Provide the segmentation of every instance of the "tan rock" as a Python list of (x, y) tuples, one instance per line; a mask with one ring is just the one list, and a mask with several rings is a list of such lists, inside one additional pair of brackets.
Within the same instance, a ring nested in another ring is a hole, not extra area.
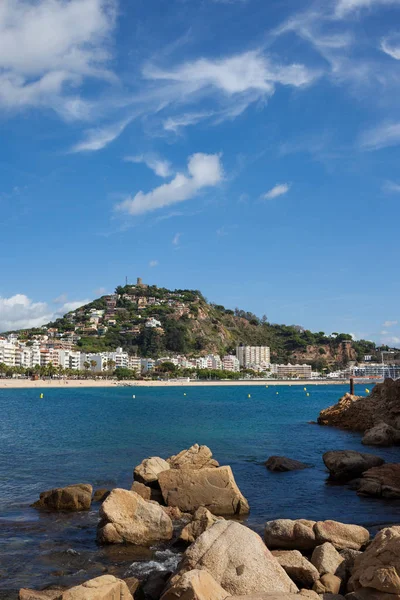
[(159, 482), (165, 503), (169, 506), (176, 506), (185, 512), (193, 512), (201, 506), (207, 507), (212, 514), (219, 515), (241, 515), (249, 512), (249, 506), (247, 501), (241, 493), (235, 482), (230, 466), (215, 468), (205, 468), (197, 470), (181, 469), (173, 469), (159, 473)]
[(140, 495), (144, 500), (150, 500), (151, 498), (151, 488), (150, 488), (144, 484), (137, 481), (134, 481), (131, 487), (131, 491), (133, 491)]
[(267, 547), (271, 549), (286, 549), (309, 550), (313, 549), (317, 544), (313, 527), (315, 521), (282, 519), (267, 522), (265, 527), (264, 538)]
[(93, 489), (90, 484), (75, 484), (60, 488), (55, 488), (41, 493), (38, 501), (33, 504), (34, 508), (51, 510), (52, 511), (81, 511), (90, 509)]
[(312, 554), (311, 561), (318, 571), (320, 575), (324, 575), (326, 573), (336, 574), (339, 567), (345, 560), (343, 556), (341, 556), (334, 546), (329, 542), (325, 542), (325, 543), (315, 548)]
[(134, 480), (144, 484), (148, 484), (152, 483), (157, 482), (159, 473), (170, 469), (169, 463), (163, 459), (159, 457), (151, 457), (143, 460), (140, 464), (135, 467), (134, 472)]
[(62, 600), (134, 600), (125, 582), (111, 575), (104, 575), (88, 581), (87, 581), (80, 585), (72, 588), (63, 593)]
[[(297, 594), (287, 593), (283, 594), (275, 593), (256, 593), (248, 595), (232, 596), (228, 596), (226, 600), (300, 600), (303, 598)], [(318, 600), (321, 600), (317, 593)], [(313, 595), (313, 599), (315, 598)]]
[(319, 579), (319, 574), (315, 566), (308, 561), (298, 550), (276, 550), (271, 553), (277, 560), (291, 579), (299, 586), (307, 586), (312, 587), (313, 583)]
[(178, 507), (162, 506), (162, 508), (167, 515), (174, 521), (176, 520), (180, 520), (184, 518), (188, 519), (187, 518), (191, 519), (192, 515), (189, 514), (191, 513), (183, 513)]
[(95, 502), (103, 502), (110, 492), (110, 490), (105, 488), (101, 488), (99, 489), (98, 489), (94, 492), (92, 501)]
[(342, 583), (340, 578), (330, 573), (326, 573), (313, 585), (313, 590), (320, 594), (326, 594), (324, 593), (334, 594), (338, 594), (340, 590), (341, 584)]
[(169, 457), (167, 461), (172, 469), (193, 469), (214, 468), (219, 467), (219, 463), (216, 460), (212, 459), (212, 453), (208, 446), (195, 444), (186, 450), (182, 450), (179, 454)]
[(100, 507), (99, 513), (101, 520), (98, 526), (98, 541), (102, 543), (129, 543), (142, 546), (146, 546), (152, 543), (171, 539), (173, 532), (172, 521), (158, 504), (147, 502), (135, 492), (116, 488), (110, 494)]
[(25, 588), (21, 588), (19, 591), (19, 600), (61, 600), (63, 592), (62, 590), (47, 589), (42, 591)]
[(311, 600), (321, 600), (319, 595), (315, 592), (312, 590), (302, 588), (299, 593), (302, 596)]
[(134, 577), (130, 577), (123, 579), (126, 584), (132, 596), (134, 597), (135, 592), (136, 592), (140, 585), (140, 580)]
[(372, 588), (380, 592), (392, 594), (400, 594), (400, 526), (393, 526), (380, 531), (361, 556), (356, 558), (352, 575), (348, 583), (348, 587), (349, 591), (355, 591), (361, 588)]
[(202, 534), (197, 539), (184, 553), (177, 576), (193, 569), (206, 569), (226, 591), (233, 595), (260, 593), (295, 593), (299, 590), (266, 547), (259, 535), (235, 521), (220, 520)]
[(228, 594), (214, 579), (206, 570), (201, 570), (195, 569), (185, 573), (175, 581), (173, 585), (164, 592), (160, 600), (225, 600)]
[(360, 526), (345, 524), (330, 520), (325, 521), (320, 521), (315, 524), (313, 529), (314, 529), (316, 539), (319, 544), (326, 542), (330, 542), (336, 549), (340, 549), (349, 548), (358, 550), (369, 541), (370, 536), (368, 530)]
[(204, 507), (200, 507), (194, 513), (192, 521), (185, 526), (182, 530), (179, 537), (180, 540), (186, 542), (191, 543), (195, 541), (201, 534), (212, 526), (218, 519), (209, 510)]

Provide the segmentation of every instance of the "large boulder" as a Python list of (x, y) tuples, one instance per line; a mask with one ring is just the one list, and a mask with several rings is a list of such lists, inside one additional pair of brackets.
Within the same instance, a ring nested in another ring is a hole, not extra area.
[(195, 569), (185, 573), (175, 581), (173, 585), (166, 590), (162, 595), (160, 600), (225, 600), (228, 594), (214, 579), (206, 570)]
[(62, 594), (62, 600), (134, 600), (126, 583), (122, 580), (117, 578), (112, 575), (104, 575), (87, 581), (80, 585), (71, 588)]
[(189, 543), (193, 543), (201, 534), (212, 526), (215, 522), (222, 517), (215, 517), (209, 510), (204, 507), (200, 507), (194, 513), (192, 521), (187, 524), (182, 530), (179, 537), (180, 540)]
[(78, 511), (89, 510), (91, 505), (93, 488), (90, 484), (74, 484), (61, 488), (55, 488), (41, 493), (38, 501), (33, 504), (34, 508), (51, 510), (52, 511)]
[(276, 550), (271, 553), (277, 560), (291, 579), (299, 586), (312, 587), (315, 582), (319, 579), (319, 573), (315, 566), (308, 561), (298, 550)]
[(100, 543), (129, 543), (142, 546), (147, 546), (157, 542), (165, 541), (171, 539), (173, 532), (173, 527), (171, 519), (157, 503), (149, 502), (145, 500), (135, 492), (122, 489), (115, 488), (102, 504), (99, 510), (100, 521), (98, 528), (97, 536)]
[(144, 484), (155, 484), (158, 480), (158, 474), (166, 470), (170, 469), (169, 463), (163, 459), (159, 457), (151, 457), (143, 460), (140, 464), (135, 467), (133, 475), (135, 481)]
[(283, 472), (297, 470), (301, 470), (309, 467), (309, 465), (293, 459), (282, 456), (272, 456), (265, 462), (265, 466), (271, 471), (278, 472)]
[(367, 529), (358, 525), (345, 524), (330, 520), (325, 521), (319, 521), (314, 526), (314, 534), (319, 545), (329, 541), (336, 549), (343, 549), (348, 548), (358, 550), (368, 542), (370, 535)]
[(159, 482), (165, 503), (169, 506), (176, 506), (185, 512), (193, 512), (201, 506), (207, 507), (212, 514), (219, 515), (241, 515), (249, 512), (249, 506), (247, 501), (241, 493), (234, 479), (230, 466), (215, 468), (208, 468), (192, 470), (186, 469), (170, 469), (159, 474)]
[(296, 593), (298, 589), (264, 544), (259, 535), (235, 521), (220, 520), (203, 533), (185, 552), (181, 561), (177, 577), (193, 569), (206, 569), (220, 585), (231, 595), (262, 593)]
[(400, 463), (388, 463), (378, 467), (372, 468), (365, 472), (360, 482), (359, 483), (357, 493), (362, 496), (368, 496), (388, 498), (400, 498)]
[(131, 487), (131, 491), (133, 491), (140, 495), (144, 500), (149, 500), (151, 499), (151, 495), (152, 489), (144, 484), (137, 481), (134, 481)]
[(18, 600), (62, 600), (62, 596), (63, 592), (59, 589), (53, 589), (37, 590), (26, 588), (20, 588), (18, 596)]
[(264, 534), (264, 539), (266, 544), (269, 549), (285, 549), (312, 550), (317, 544), (313, 528), (315, 521), (282, 519), (266, 522)]
[(380, 446), (389, 446), (396, 445), (400, 444), (400, 431), (396, 429), (387, 423), (381, 422), (370, 429), (366, 431), (362, 439), (362, 443), (365, 445)]
[(329, 542), (325, 542), (325, 543), (315, 548), (311, 557), (311, 562), (316, 568), (321, 576), (326, 573), (337, 574), (339, 567), (346, 559), (342, 556), (341, 556), (334, 546)]
[(340, 578), (332, 573), (327, 573), (322, 575), (320, 579), (313, 585), (313, 590), (324, 597), (327, 594), (339, 594), (342, 582)]
[(195, 444), (188, 449), (183, 450), (176, 455), (172, 456), (167, 459), (171, 469), (195, 469), (195, 470), (207, 468), (215, 468), (219, 467), (219, 463), (212, 458), (212, 452), (208, 446)]
[(356, 558), (351, 578), (348, 583), (348, 587), (349, 591), (356, 591), (360, 588), (364, 588), (368, 590), (376, 591), (382, 594), (393, 594), (399, 597), (400, 593), (400, 526), (393, 526), (380, 531), (364, 552)]
[(385, 461), (381, 458), (375, 455), (363, 453), (351, 450), (338, 450), (325, 452), (322, 459), (330, 473), (330, 478), (338, 480), (342, 479), (345, 480), (352, 479), (358, 477), (364, 472), (373, 467), (382, 465)]

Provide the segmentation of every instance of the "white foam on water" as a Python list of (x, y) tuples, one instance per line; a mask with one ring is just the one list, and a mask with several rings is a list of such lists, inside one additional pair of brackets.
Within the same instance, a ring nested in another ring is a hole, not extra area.
[(181, 559), (182, 554), (173, 552), (167, 549), (168, 550), (162, 550), (156, 551), (152, 560), (148, 561), (136, 561), (131, 564), (127, 571), (126, 576), (139, 576), (143, 577), (155, 572), (160, 572), (175, 571)]

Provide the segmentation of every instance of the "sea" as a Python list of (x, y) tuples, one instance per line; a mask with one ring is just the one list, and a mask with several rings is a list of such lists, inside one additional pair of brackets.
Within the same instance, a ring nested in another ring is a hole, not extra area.
[[(378, 454), (389, 462), (400, 462), (400, 448), (367, 448), (361, 444), (361, 435), (311, 423), (317, 419), (320, 410), (335, 403), (349, 388), (340, 385), (282, 386), (224, 386), (195, 387), (139, 387), (15, 389), (0, 389), (0, 599), (16, 598), (19, 587), (69, 586), (106, 572), (125, 577), (132, 576), (143, 578), (154, 572), (166, 573), (175, 568), (182, 554), (178, 546), (157, 546), (149, 549), (126, 546), (99, 547), (96, 543), (98, 503), (85, 513), (63, 514), (38, 512), (30, 506), (43, 490), (75, 483), (90, 483), (96, 488), (131, 487), (133, 468), (148, 456), (160, 456), (166, 458), (195, 443), (208, 445), (221, 465), (231, 465), (237, 484), (250, 503), (251, 511), (244, 523), (261, 534), (266, 521), (279, 518), (330, 519), (367, 526), (372, 532), (387, 524), (400, 523), (400, 501), (358, 497), (348, 486), (330, 484), (322, 459), (324, 451), (339, 449), (350, 449)], [(270, 473), (263, 464), (270, 455), (283, 455), (308, 463), (312, 468), (286, 473)], [(357, 386), (356, 394), (365, 395), (365, 386)]]

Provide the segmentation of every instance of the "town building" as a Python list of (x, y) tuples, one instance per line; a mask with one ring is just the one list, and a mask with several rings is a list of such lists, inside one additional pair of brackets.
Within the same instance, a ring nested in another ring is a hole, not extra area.
[(290, 378), (311, 379), (312, 369), (311, 365), (303, 364), (297, 364), (293, 365), (289, 363), (290, 364), (271, 364), (271, 373), (276, 374), (278, 378)]
[(240, 367), (245, 368), (251, 368), (251, 365), (259, 365), (267, 367), (270, 363), (270, 348), (267, 346), (251, 346), (243, 345), (241, 346), (237, 346), (236, 351), (236, 356), (239, 361)]

